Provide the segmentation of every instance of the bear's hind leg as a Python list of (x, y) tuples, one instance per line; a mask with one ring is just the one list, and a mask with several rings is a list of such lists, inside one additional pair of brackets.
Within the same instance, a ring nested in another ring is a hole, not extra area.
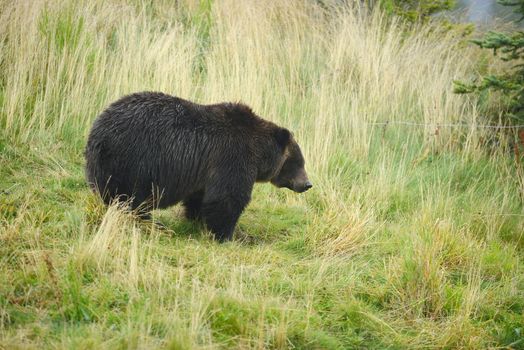
[(183, 200), (183, 205), (185, 209), (185, 215), (187, 219), (192, 220), (200, 220), (202, 216), (201, 215), (203, 195), (203, 192), (195, 192)]

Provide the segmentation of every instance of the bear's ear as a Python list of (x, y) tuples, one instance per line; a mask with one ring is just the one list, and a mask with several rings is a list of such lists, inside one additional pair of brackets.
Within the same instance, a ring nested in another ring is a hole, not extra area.
[(278, 145), (284, 150), (289, 143), (291, 138), (291, 134), (290, 131), (284, 128), (278, 128), (278, 129), (274, 131), (274, 136), (276, 140)]

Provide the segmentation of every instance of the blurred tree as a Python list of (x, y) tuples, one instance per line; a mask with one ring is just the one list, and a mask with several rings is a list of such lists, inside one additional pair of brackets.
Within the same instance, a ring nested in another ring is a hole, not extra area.
[[(481, 39), (471, 41), (482, 48), (492, 49), (494, 54), (504, 61), (508, 61), (514, 63), (508, 71), (498, 75), (488, 75), (483, 77), (481, 83), (467, 83), (458, 81), (454, 82), (455, 86), (455, 92), (462, 93), (481, 92), (487, 90), (491, 90), (500, 91), (507, 100), (507, 110), (504, 114), (510, 122), (524, 123), (524, 32), (520, 30), (509, 34), (490, 31)], [(498, 0), (499, 3), (506, 6), (515, 6), (515, 12), (521, 16), (520, 21), (524, 18), (524, 0)]]

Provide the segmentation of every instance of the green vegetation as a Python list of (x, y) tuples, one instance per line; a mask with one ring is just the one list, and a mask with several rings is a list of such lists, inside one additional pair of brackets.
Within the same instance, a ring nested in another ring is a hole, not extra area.
[[(405, 28), (396, 20), (386, 20), (380, 12), (348, 7), (331, 7), (313, 2), (233, 1), (177, 2), (40, 0), (29, 2), (0, 1), (0, 348), (59, 348), (82, 349), (156, 348), (175, 349), (210, 348), (384, 349), (429, 348), (524, 348), (524, 213), (523, 209), (524, 179), (505, 148), (485, 149), (488, 131), (482, 127), (475, 96), (453, 94), (450, 82), (465, 79), (475, 71), (476, 47), (464, 45), (451, 32), (443, 33), (428, 25)], [(316, 187), (302, 196), (264, 184), (256, 185), (252, 202), (241, 219), (233, 243), (216, 244), (202, 225), (185, 222), (178, 207), (154, 213), (169, 231), (135, 220), (116, 206), (105, 208), (85, 185), (82, 152), (91, 123), (107, 104), (124, 94), (144, 90), (159, 90), (204, 103), (243, 100), (262, 116), (289, 127), (303, 147), (307, 169)], [(427, 126), (373, 126), (375, 122), (410, 120)], [(469, 123), (471, 128), (437, 127), (448, 123)]]
[(444, 10), (451, 10), (455, 5), (455, 0), (379, 0), (378, 2), (380, 5), (388, 14), (400, 16), (412, 22), (423, 20), (428, 20), (432, 14), (434, 14)]
[[(523, 62), (524, 56), (524, 31), (520, 30), (511, 34), (489, 31), (482, 39), (472, 40), (475, 44), (482, 48), (493, 50), (494, 56), (498, 53), (501, 60), (513, 63), (511, 67), (506, 69), (503, 73), (486, 75), (479, 84), (469, 84), (462, 82), (455, 82), (455, 88), (456, 92), (461, 93), (482, 92), (488, 90), (498, 91), (502, 93), (503, 105), (503, 110), (498, 109), (494, 118), (500, 118), (502, 112), (506, 120), (515, 123), (524, 123), (524, 66)], [(506, 1), (498, 1), (503, 5), (516, 7), (515, 12), (521, 16), (524, 16), (524, 0)]]

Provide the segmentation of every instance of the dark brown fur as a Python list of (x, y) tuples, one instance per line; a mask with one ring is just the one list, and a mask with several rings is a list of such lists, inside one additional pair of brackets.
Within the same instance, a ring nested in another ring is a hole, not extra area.
[(142, 92), (123, 97), (111, 105), (96, 119), (89, 136), (85, 153), (87, 179), (92, 188), (100, 193), (106, 204), (116, 198), (129, 200), (133, 209), (140, 208), (145, 215), (153, 208), (164, 208), (182, 201), (188, 218), (203, 219), (219, 241), (230, 239), (239, 216), (249, 201), (254, 183), (270, 181), (280, 187), (287, 187), (301, 193), (311, 187), (304, 170), (304, 160), (299, 148), (289, 131), (259, 117), (243, 104), (225, 103), (210, 105), (200, 105), (179, 98), (156, 92)]

